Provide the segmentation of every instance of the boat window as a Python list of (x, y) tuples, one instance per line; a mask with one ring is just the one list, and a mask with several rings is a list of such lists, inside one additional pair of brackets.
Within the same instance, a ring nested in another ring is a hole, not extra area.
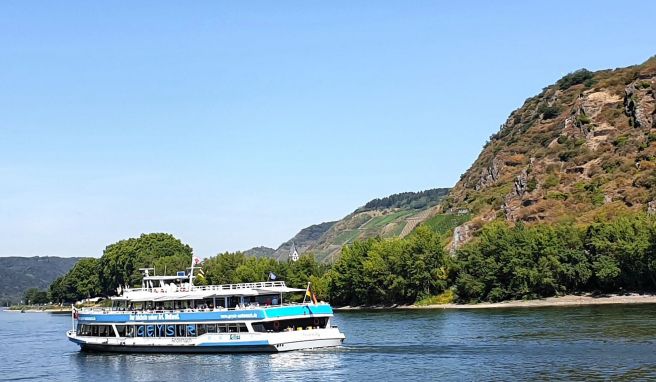
[(158, 337), (165, 337), (166, 333), (166, 325), (162, 324), (157, 324), (156, 327), (156, 334), (154, 334)]
[(172, 324), (168, 324), (170, 325), (166, 325), (166, 329), (165, 329), (167, 338), (168, 337), (175, 337), (176, 330), (176, 326)]
[(256, 297), (256, 301), (255, 302), (260, 305), (268, 306), (273, 305), (278, 305), (280, 304), (279, 300), (279, 296), (278, 294), (274, 294), (272, 295), (261, 295)]
[(176, 336), (179, 337), (185, 337), (186, 335), (186, 328), (184, 324), (177, 324), (176, 327)]
[(146, 328), (145, 333), (146, 331), (146, 337), (154, 337), (155, 335), (155, 325), (147, 325)]
[(164, 301), (164, 309), (169, 310), (173, 310), (174, 307), (173, 302), (174, 301)]
[(135, 329), (134, 330), (134, 325), (129, 325), (127, 326), (126, 327), (126, 337), (133, 337)]
[(207, 328), (205, 324), (198, 324), (197, 327), (197, 335), (200, 336), (206, 333), (207, 333)]
[(130, 310), (143, 310), (143, 302), (135, 302), (130, 306), (132, 306)]
[(240, 297), (236, 296), (232, 296), (228, 298), (228, 308), (235, 308), (240, 302)]
[(119, 337), (125, 337), (126, 327), (125, 325), (116, 325), (116, 330), (117, 332)]
[(82, 336), (91, 336), (92, 334), (91, 330), (91, 326), (86, 324), (82, 324), (78, 326), (78, 334)]
[(186, 325), (186, 333), (187, 337), (192, 337), (196, 336), (196, 325), (194, 324), (190, 324)]
[(180, 300), (182, 301), (175, 301), (175, 309), (188, 309), (189, 307), (189, 301), (185, 300)]
[(215, 301), (215, 307), (220, 307), (225, 308), (226, 306), (226, 299), (223, 297), (218, 297), (214, 299)]
[(144, 337), (145, 335), (145, 326), (143, 325), (137, 325), (136, 330), (136, 336), (139, 337)]
[(91, 328), (91, 336), (98, 336), (98, 326), (92, 325)]
[(227, 331), (227, 326), (224, 324), (217, 324), (217, 332), (220, 333), (226, 333)]
[(238, 324), (238, 331), (241, 332), (248, 332), (247, 326), (243, 323), (239, 323), (241, 324)]
[(266, 330), (263, 324), (252, 324), (252, 325), (254, 332), (266, 332)]
[(237, 333), (238, 331), (238, 325), (236, 324), (228, 324), (228, 332), (231, 333)]
[(207, 333), (216, 333), (217, 331), (216, 324), (208, 324), (206, 325), (207, 329)]

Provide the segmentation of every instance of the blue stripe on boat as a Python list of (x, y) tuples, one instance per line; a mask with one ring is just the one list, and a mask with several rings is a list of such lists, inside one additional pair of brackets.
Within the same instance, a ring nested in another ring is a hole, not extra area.
[(286, 316), (310, 315), (325, 314), (333, 314), (332, 308), (328, 305), (304, 305), (302, 306), (290, 306), (275, 308), (268, 309), (264, 311), (268, 319), (269, 318), (278, 318)]

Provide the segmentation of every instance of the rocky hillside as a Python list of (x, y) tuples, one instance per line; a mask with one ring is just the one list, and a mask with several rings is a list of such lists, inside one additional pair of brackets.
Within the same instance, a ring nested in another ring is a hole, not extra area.
[(312, 252), (322, 261), (332, 261), (344, 245), (358, 239), (378, 236), (385, 237), (395, 237), (404, 236), (411, 232), (418, 224), (427, 220), (439, 212), (439, 203), (449, 192), (449, 188), (440, 188), (417, 192), (408, 192), (396, 194), (383, 198), (372, 200), (337, 222), (327, 222), (308, 227), (300, 231), (295, 237), (284, 243), (272, 255), (279, 260), (287, 259), (293, 241), (299, 253)]
[(7, 302), (12, 303), (16, 303), (20, 301), (25, 291), (30, 288), (47, 289), (50, 284), (58, 277), (68, 272), (81, 258), (39, 257), (0, 257), (0, 300), (5, 306)]
[(656, 56), (640, 65), (618, 69), (593, 72), (583, 69), (567, 75), (535, 96), (526, 100), (523, 106), (512, 112), (497, 134), (491, 136), (480, 155), (455, 186), (444, 204), (446, 211), (470, 214), (471, 220), (455, 229), (452, 244), (457, 245), (469, 239), (473, 233), (485, 223), (495, 219), (504, 219), (510, 222), (551, 222), (567, 220), (583, 223), (591, 221), (600, 214), (617, 214), (625, 210), (656, 210)]

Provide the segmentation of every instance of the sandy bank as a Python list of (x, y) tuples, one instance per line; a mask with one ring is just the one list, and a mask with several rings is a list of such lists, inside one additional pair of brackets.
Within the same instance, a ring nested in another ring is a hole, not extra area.
[(484, 309), (507, 308), (561, 307), (570, 306), (599, 305), (616, 304), (647, 304), (656, 303), (656, 295), (647, 295), (631, 294), (629, 295), (604, 295), (600, 296), (584, 295), (570, 295), (533, 300), (523, 300), (507, 301), (496, 303), (458, 304), (427, 305), (425, 306), (408, 305), (386, 306), (360, 307), (338, 307), (333, 310), (340, 311), (375, 309)]

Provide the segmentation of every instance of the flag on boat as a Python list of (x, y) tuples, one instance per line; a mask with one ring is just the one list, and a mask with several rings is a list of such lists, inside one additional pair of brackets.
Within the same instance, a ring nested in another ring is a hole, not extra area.
[(201, 263), (201, 259), (198, 257), (194, 256), (193, 259), (194, 266), (195, 265), (197, 265)]
[(199, 274), (203, 276), (204, 276), (204, 272), (202, 268), (199, 268), (198, 271)]
[(271, 280), (275, 280), (277, 279), (277, 275), (272, 272), (269, 272), (269, 279)]
[(318, 303), (316, 296), (312, 289), (311, 284), (309, 281), (308, 285), (304, 299), (305, 301), (305, 298), (310, 298), (313, 303), (316, 304)]

